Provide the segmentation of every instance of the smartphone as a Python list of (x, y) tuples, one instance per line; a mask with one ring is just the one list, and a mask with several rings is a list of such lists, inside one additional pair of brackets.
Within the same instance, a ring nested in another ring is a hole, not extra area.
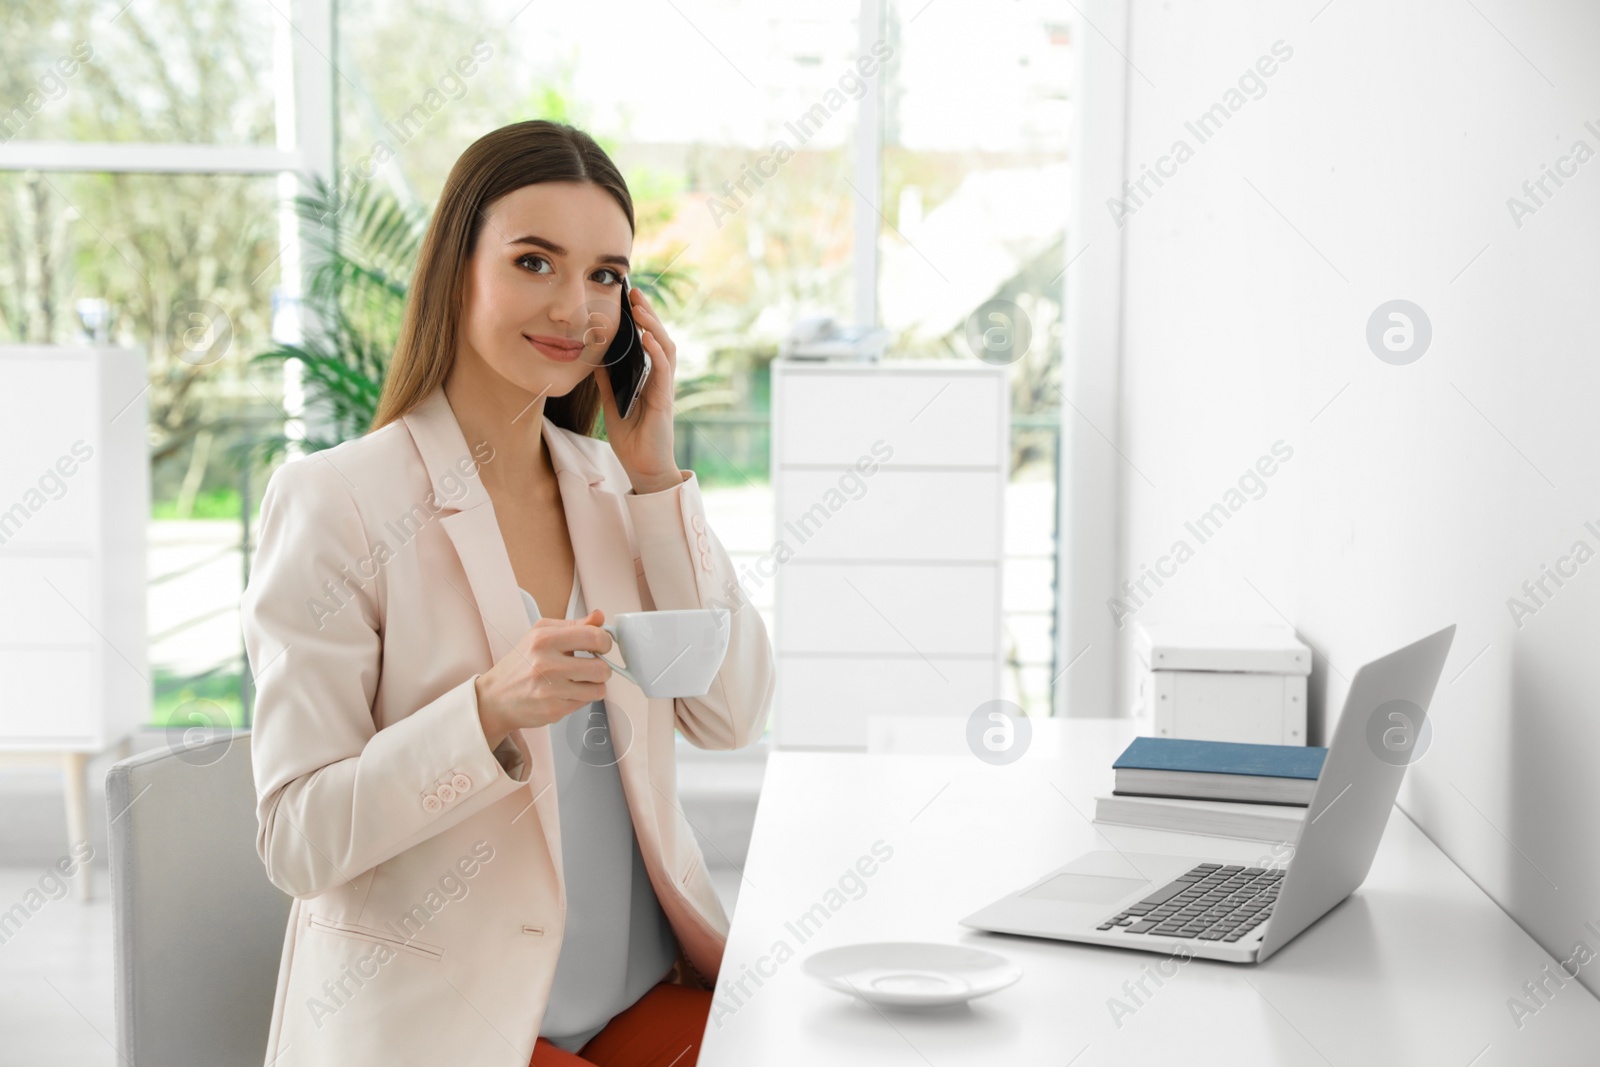
[(651, 360), (642, 343), (642, 336), (635, 322), (631, 308), (631, 286), (628, 278), (624, 275), (621, 286), (621, 315), (617, 331), (604, 356), (604, 363), (621, 419), (628, 418), (641, 395), (651, 370)]

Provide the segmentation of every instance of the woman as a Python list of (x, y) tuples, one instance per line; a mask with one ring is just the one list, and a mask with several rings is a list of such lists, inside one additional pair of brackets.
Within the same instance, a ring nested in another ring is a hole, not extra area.
[[(674, 345), (647, 299), (634, 289), (632, 310), (655, 368), (630, 418), (620, 419), (602, 359), (617, 328), (635, 218), (619, 171), (589, 136), (567, 126), (539, 121), (506, 126), (472, 144), (452, 169), (423, 243), (402, 328), (371, 433), (278, 468), (264, 492), (257, 552), (241, 621), (257, 689), (252, 745), (261, 855), (272, 883), (293, 897), (265, 1062), (276, 1066), (425, 1063), (551, 1067), (687, 1067), (695, 1062), (729, 925), (692, 832), (676, 802), (674, 730), (702, 749), (737, 749), (759, 738), (775, 685), (771, 650), (760, 615), (740, 596), (732, 562), (708, 528), (696, 477), (673, 462)], [(728, 607), (732, 629), (724, 664), (704, 697), (650, 698), (596, 657), (613, 649), (601, 622), (626, 611)], [(591, 436), (603, 405), (608, 441)]]

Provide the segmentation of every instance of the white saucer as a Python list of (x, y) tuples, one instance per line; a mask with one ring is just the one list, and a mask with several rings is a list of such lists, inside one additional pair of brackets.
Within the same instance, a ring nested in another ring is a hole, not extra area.
[(804, 960), (803, 971), (833, 989), (858, 996), (872, 1004), (889, 1007), (938, 1007), (956, 1004), (1009, 987), (1023, 976), (1022, 969), (1001, 956), (979, 949), (945, 944), (918, 942), (884, 942), (847, 945), (816, 952)]

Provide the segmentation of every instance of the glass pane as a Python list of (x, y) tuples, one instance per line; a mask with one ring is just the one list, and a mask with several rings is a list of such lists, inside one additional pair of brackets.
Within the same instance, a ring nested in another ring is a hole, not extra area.
[[(854, 64), (856, 3), (833, 0), (798, 12), (776, 5), (709, 1), (525, 7), (522, 0), (441, 8), (423, 1), (350, 0), (340, 5), (342, 86), (340, 179), (345, 188), (376, 182), (418, 205), (431, 205), (451, 165), (469, 142), (501, 124), (531, 117), (570, 122), (592, 134), (611, 152), (629, 181), (639, 221), (634, 260), (674, 269), (676, 342), (695, 364), (705, 364), (715, 351), (773, 350), (798, 314), (850, 312), (851, 197), (849, 145), (854, 123), (854, 99), (838, 88)], [(672, 55), (670, 92), (662, 85), (661, 55)]]
[(1002, 5), (972, 0), (891, 2), (886, 19), (896, 54), (888, 66), (883, 129), (883, 188), (878, 287), (881, 323), (892, 331), (894, 356), (980, 358), (1010, 366), (1013, 386), (1012, 483), (1008, 490), (1004, 602), (1008, 653), (1004, 695), (1035, 714), (1048, 714), (1053, 652), (1055, 513), (1063, 280), (1067, 258), (1072, 6), (1062, 0), (1034, 0)]
[[(10, 6), (0, 39), (0, 140), (48, 140), (269, 145), (275, 143), (274, 36), (283, 20), (266, 0), (34, 0)], [(287, 14), (287, 0), (278, 5)]]
[[(149, 373), (148, 403), (153, 511), (149, 528), (149, 628), (155, 723), (242, 722), (238, 692), (242, 651), (239, 634), (241, 481), (248, 461), (239, 452), (255, 435), (276, 432), (282, 419), (277, 365), (248, 363), (250, 356), (268, 347), (270, 316), (279, 279), (277, 178), (271, 177), (8, 173), (0, 173), (0, 341), (70, 344), (92, 336), (146, 353)], [(252, 500), (258, 498), (264, 471), (251, 462)]]

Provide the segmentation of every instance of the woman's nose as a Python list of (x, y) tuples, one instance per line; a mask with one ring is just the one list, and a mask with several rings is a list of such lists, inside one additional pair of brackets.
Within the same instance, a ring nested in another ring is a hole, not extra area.
[(588, 295), (581, 277), (559, 281), (551, 295), (550, 316), (552, 320), (567, 327), (569, 333), (575, 330), (583, 330), (587, 325), (589, 308), (587, 304)]

